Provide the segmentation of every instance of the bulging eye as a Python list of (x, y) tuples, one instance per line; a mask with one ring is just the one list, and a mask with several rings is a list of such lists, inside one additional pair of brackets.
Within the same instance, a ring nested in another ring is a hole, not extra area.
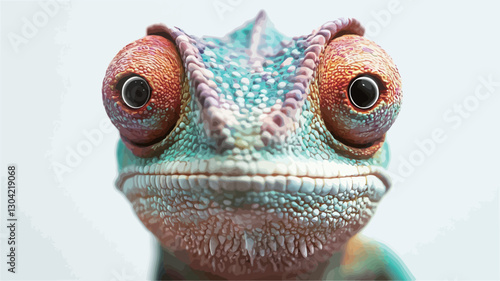
[(350, 100), (353, 105), (360, 109), (368, 109), (374, 105), (377, 101), (379, 97), (379, 89), (376, 83), (372, 77), (363, 76), (354, 79), (349, 86), (349, 90), (348, 94)]
[(125, 82), (122, 87), (121, 96), (126, 105), (133, 109), (137, 109), (143, 106), (150, 100), (151, 90), (147, 82), (144, 78), (137, 76), (132, 76), (134, 77), (127, 78)]
[(138, 148), (149, 146), (162, 140), (170, 133), (180, 117), (180, 111), (183, 69), (181, 59), (173, 42), (161, 36), (150, 35), (133, 42), (122, 49), (111, 62), (107, 70), (102, 89), (104, 106), (111, 121), (119, 131), (122, 139), (127, 147), (135, 153), (143, 150)]
[(343, 144), (351, 147), (363, 149), (374, 147), (378, 147), (382, 144), (386, 132), (391, 127), (399, 112), (402, 94), (401, 85), (401, 78), (395, 65), (386, 52), (373, 42), (360, 36), (354, 35), (345, 35), (329, 41), (319, 65), (319, 92), (321, 113), (326, 126), (334, 137)]

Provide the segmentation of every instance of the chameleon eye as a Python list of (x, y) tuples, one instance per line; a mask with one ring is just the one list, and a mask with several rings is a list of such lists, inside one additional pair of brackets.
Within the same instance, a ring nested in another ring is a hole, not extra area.
[(351, 83), (349, 87), (349, 99), (353, 105), (360, 109), (368, 109), (374, 105), (377, 101), (379, 97), (379, 90), (377, 84), (373, 78), (367, 76), (363, 76), (354, 79)]
[(127, 78), (125, 82), (122, 87), (121, 93), (122, 99), (128, 107), (135, 109), (140, 108), (146, 104), (149, 100), (151, 92), (150, 88), (147, 82), (144, 78), (137, 76), (132, 76), (134, 77)]
[(391, 58), (377, 45), (369, 40), (357, 35), (345, 35), (333, 39), (328, 44), (319, 65), (319, 90), (321, 114), (327, 128), (336, 139), (345, 145), (355, 148), (365, 149), (370, 147), (374, 148), (382, 143), (386, 132), (391, 126), (399, 113), (402, 94), (400, 76), (396, 67)]
[(181, 98), (181, 82), (183, 70), (180, 57), (174, 44), (169, 40), (161, 36), (150, 35), (133, 42), (126, 46), (117, 54), (108, 67), (103, 83), (103, 103), (112, 122), (119, 131), (123, 141), (133, 152), (135, 147), (144, 147), (155, 143), (165, 138), (170, 132), (179, 118)]

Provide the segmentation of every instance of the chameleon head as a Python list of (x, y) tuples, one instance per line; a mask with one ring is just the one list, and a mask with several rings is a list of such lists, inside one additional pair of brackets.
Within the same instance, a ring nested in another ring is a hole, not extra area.
[(370, 220), (381, 198), (390, 187), (390, 181), (385, 171), (388, 160), (388, 148), (384, 143), (385, 135), (398, 114), (401, 102), (401, 80), (396, 67), (390, 58), (379, 46), (363, 37), (363, 27), (354, 19), (341, 19), (325, 24), (308, 36), (289, 38), (276, 31), (262, 12), (257, 18), (223, 38), (198, 38), (187, 35), (179, 29), (156, 25), (148, 29), (147, 36), (128, 45), (119, 52), (110, 64), (103, 82), (103, 99), (107, 114), (122, 136), (118, 146), (119, 175), (116, 185), (131, 202), (135, 211), (146, 227), (154, 233), (165, 249), (194, 268), (228, 278), (233, 278), (251, 273), (253, 277), (273, 273), (283, 276), (311, 271), (337, 251)]

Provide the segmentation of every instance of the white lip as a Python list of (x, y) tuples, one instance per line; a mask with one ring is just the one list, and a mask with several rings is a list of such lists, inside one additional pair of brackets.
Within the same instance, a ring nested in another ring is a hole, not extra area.
[(336, 196), (341, 194), (347, 197), (358, 194), (367, 193), (371, 201), (379, 201), (385, 193), (387, 189), (385, 184), (375, 175), (334, 178), (319, 178), (288, 176), (258, 176), (260, 175), (248, 176), (202, 175), (134, 175), (123, 180), (120, 188), (123, 192), (127, 196), (149, 188), (156, 190), (166, 189), (181, 190), (191, 190), (195, 192), (201, 188), (206, 188), (213, 192), (233, 192), (237, 191), (242, 192), (260, 192), (275, 191), (294, 195), (300, 192), (306, 195), (314, 194), (323, 196), (330, 195)]
[(125, 179), (131, 176), (139, 174), (160, 175), (214, 175), (237, 176), (287, 176), (321, 178), (336, 178), (375, 175), (379, 177), (387, 186), (390, 186), (390, 180), (384, 169), (378, 166), (366, 165), (357, 165), (357, 166), (326, 161), (319, 161), (299, 162), (292, 159), (285, 159), (282, 161), (271, 161), (263, 160), (246, 162), (248, 161), (223, 160), (209, 159), (207, 160), (198, 159), (191, 161), (175, 161), (142, 165), (131, 165), (126, 167), (121, 171), (116, 183), (119, 187)]

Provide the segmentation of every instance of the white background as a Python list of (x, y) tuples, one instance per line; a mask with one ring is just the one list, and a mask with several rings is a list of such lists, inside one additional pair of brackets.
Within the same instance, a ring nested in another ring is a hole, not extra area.
[[(388, 135), (392, 156), (390, 171), (397, 176), (396, 184), (383, 201), (375, 217), (365, 229), (364, 234), (386, 243), (402, 258), (418, 279), (500, 279), (500, 201), (499, 158), (500, 48), (498, 2), (412, 1), (264, 1), (211, 0), (203, 1), (123, 2), (56, 2), (57, 10), (49, 14), (36, 2), (1, 2), (1, 182), (1, 242), (0, 272), (2, 280), (44, 279), (137, 280), (150, 278), (155, 258), (153, 238), (136, 218), (128, 202), (113, 186), (117, 172), (115, 150), (118, 134), (100, 127), (101, 122), (109, 124), (101, 100), (101, 84), (107, 66), (116, 53), (128, 43), (143, 36), (148, 25), (159, 23), (180, 27), (189, 34), (222, 36), (256, 16), (264, 8), (278, 30), (289, 36), (304, 35), (328, 21), (341, 17), (355, 17), (368, 27), (367, 36), (383, 47), (394, 59), (403, 78), (404, 102), (400, 116)], [(18, 262), (16, 275), (6, 272), (6, 165), (14, 162), (18, 168)], [(429, 143), (435, 130), (441, 130), (443, 141), (427, 147), (427, 155), (417, 143)], [(101, 134), (79, 159), (73, 152), (89, 143), (87, 134)], [(480, 79), (498, 81), (488, 92)], [(460, 117), (453, 109), (464, 104), (467, 117)], [(38, 24), (37, 30), (26, 31), (27, 22)], [(474, 96), (476, 91), (490, 96), (479, 100)], [(68, 170), (54, 170), (64, 165)]]

